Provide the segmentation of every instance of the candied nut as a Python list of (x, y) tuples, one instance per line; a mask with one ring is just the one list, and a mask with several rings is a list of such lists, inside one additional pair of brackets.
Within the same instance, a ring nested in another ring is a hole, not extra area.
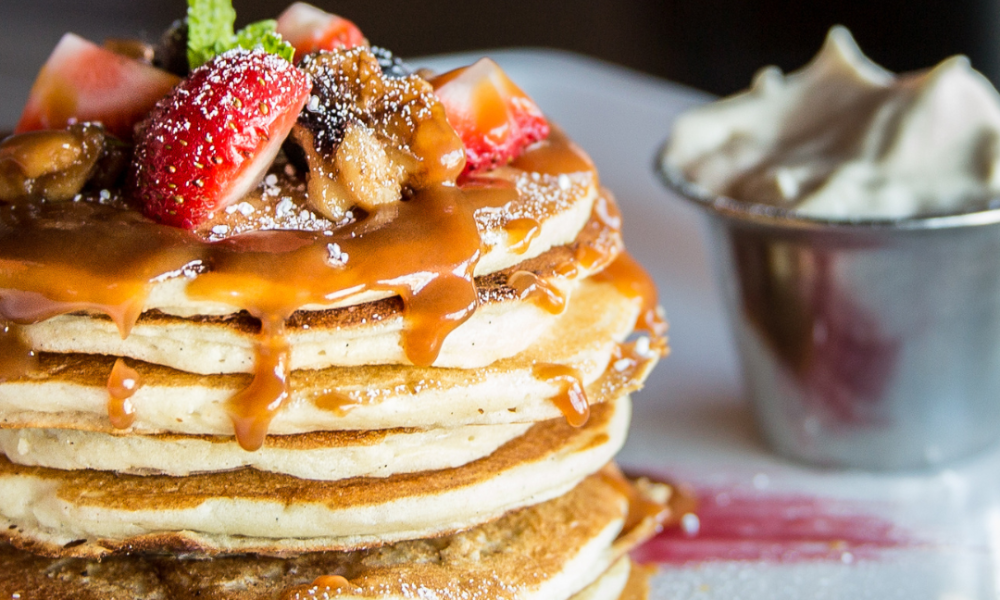
[(134, 39), (109, 38), (104, 41), (103, 47), (119, 55), (142, 62), (146, 64), (152, 64), (154, 57), (154, 47), (140, 40)]
[(417, 75), (386, 74), (375, 55), (367, 48), (357, 47), (352, 49), (317, 53), (304, 57), (299, 66), (313, 78), (312, 96), (301, 115), (292, 136), (304, 151), (309, 168), (309, 203), (330, 218), (337, 218), (353, 205), (368, 209), (397, 200), (410, 191), (457, 179), (464, 165), (464, 150), (461, 140), (448, 123), (443, 108), (429, 83)]
[(379, 205), (391, 203), (399, 199), (401, 192), (401, 185), (406, 174), (404, 166), (397, 161), (393, 161), (371, 129), (361, 124), (351, 124), (347, 129), (335, 159), (335, 164), (349, 195), (353, 199), (355, 204), (369, 211)]
[(101, 126), (92, 124), (78, 124), (63, 130), (36, 131), (12, 136), (0, 143), (0, 201), (18, 202), (42, 199), (53, 201), (69, 200), (79, 193), (94, 173), (99, 161), (107, 155), (105, 151), (107, 135)]
[(158, 42), (154, 47), (152, 65), (181, 77), (186, 77), (189, 72), (189, 66), (187, 53), (188, 24), (186, 19), (180, 19), (173, 22), (163, 34)]
[(393, 203), (400, 199), (402, 184), (406, 176), (406, 168), (397, 161), (393, 161), (371, 129), (359, 123), (352, 123), (347, 128), (343, 138), (332, 160), (324, 160), (313, 147), (312, 133), (305, 129), (299, 129), (293, 132), (295, 139), (305, 148), (310, 170), (307, 186), (309, 205), (328, 218), (339, 222), (351, 208), (357, 206), (371, 212), (379, 206)]
[(25, 178), (36, 179), (42, 176), (69, 168), (72, 164), (78, 160), (83, 150), (76, 136), (64, 129), (54, 131), (40, 131), (12, 136), (0, 144), (0, 161), (4, 161), (5, 167), (9, 164), (16, 167)]

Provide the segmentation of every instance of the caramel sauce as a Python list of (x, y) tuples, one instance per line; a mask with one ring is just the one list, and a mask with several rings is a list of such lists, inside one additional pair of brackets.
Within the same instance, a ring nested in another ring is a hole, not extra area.
[(109, 419), (113, 427), (120, 429), (127, 429), (133, 424), (135, 417), (135, 408), (130, 399), (142, 385), (142, 379), (139, 373), (125, 364), (122, 358), (118, 358), (114, 364), (107, 383), (107, 389), (109, 396), (107, 407)]
[(566, 297), (561, 291), (549, 282), (528, 271), (516, 271), (507, 279), (507, 284), (512, 287), (522, 300), (531, 300), (551, 314), (556, 315), (561, 314), (566, 306)]
[(638, 330), (644, 331), (654, 338), (659, 339), (663, 337), (667, 329), (667, 325), (661, 314), (658, 302), (658, 296), (655, 284), (652, 279), (639, 263), (626, 252), (622, 252), (614, 261), (603, 270), (594, 276), (594, 280), (612, 283), (619, 292), (631, 298), (637, 298), (641, 300), (642, 304), (639, 320), (636, 326)]
[(338, 416), (344, 416), (352, 409), (361, 404), (353, 399), (349, 395), (335, 391), (328, 391), (314, 399), (314, 404), (318, 409), (330, 412)]
[(24, 340), (18, 326), (10, 322), (0, 327), (0, 381), (14, 379), (36, 367), (37, 357), (30, 347)]
[[(401, 297), (404, 303), (402, 345), (409, 362), (420, 367), (433, 364), (447, 336), (474, 313), (478, 302), (473, 275), (483, 247), (474, 213), (479, 207), (504, 207), (517, 198), (518, 190), (508, 180), (476, 181), (463, 186), (433, 185), (392, 206), (395, 216), (374, 214), (331, 231), (270, 230), (243, 233), (212, 242), (184, 230), (153, 223), (134, 211), (87, 201), (0, 207), (0, 319), (9, 324), (28, 324), (79, 310), (107, 315), (115, 322), (123, 338), (130, 333), (156, 281), (184, 273), (190, 277), (186, 292), (192, 299), (222, 302), (249, 312), (262, 323), (252, 384), (229, 400), (228, 407), (240, 445), (250, 450), (261, 446), (269, 424), (288, 397), (289, 348), (284, 336), (284, 321), (307, 304), (327, 304), (367, 290), (388, 292)], [(588, 158), (558, 131), (547, 140), (534, 145), (513, 163), (515, 167), (549, 173), (593, 170)], [(0, 374), (21, 375), (30, 364), (30, 353), (10, 325), (0, 337)], [(550, 374), (567, 380), (566, 410), (578, 424), (586, 421), (586, 402), (579, 382), (573, 383), (573, 374)]]
[(228, 412), (233, 423), (236, 438), (243, 449), (250, 451), (257, 450), (262, 446), (267, 433), (268, 426), (290, 395), (288, 380), (290, 374), (289, 361), (289, 347), (284, 335), (284, 321), (268, 314), (262, 321), (262, 331), (257, 343), (254, 375), (250, 385), (230, 398), (227, 404)]
[(198, 260), (202, 253), (196, 237), (186, 231), (151, 223), (139, 214), (81, 202), (3, 207), (0, 211), (0, 317), (21, 324), (35, 323), (62, 314), (78, 311), (102, 312), (114, 320), (123, 338), (127, 336), (142, 310), (154, 279), (165, 274), (179, 271)]
[(650, 519), (657, 523), (661, 524), (669, 518), (673, 512), (670, 506), (656, 502), (644, 496), (621, 472), (615, 465), (608, 465), (598, 473), (603, 481), (614, 488), (627, 498), (628, 504), (628, 511), (620, 536), (624, 536), (645, 521)]
[(537, 220), (529, 218), (520, 218), (512, 220), (505, 225), (503, 229), (507, 232), (509, 239), (509, 247), (512, 252), (516, 254), (523, 254), (529, 249), (531, 242), (539, 235), (541, 228)]
[[(612, 246), (580, 245), (575, 248), (573, 259), (559, 266), (555, 271), (560, 275), (570, 278), (576, 277), (581, 269), (588, 272), (598, 271), (603, 269), (616, 259), (620, 249)], [(599, 218), (586, 226), (620, 232), (621, 227), (621, 218), (620, 213), (616, 205), (603, 195), (595, 199), (594, 214)]]
[(568, 424), (574, 427), (580, 427), (586, 424), (590, 415), (590, 406), (579, 371), (574, 368), (563, 365), (544, 363), (538, 363), (533, 368), (533, 373), (537, 377), (551, 383), (557, 383), (561, 385), (561, 390), (552, 400), (566, 418)]
[(585, 172), (596, 173), (596, 168), (587, 154), (567, 137), (560, 128), (553, 126), (549, 137), (531, 146), (511, 162), (511, 166), (522, 171), (551, 175), (569, 174)]
[[(290, 588), (284, 591), (281, 596), (281, 600), (303, 600), (308, 599), (313, 600), (317, 598), (328, 598), (332, 595), (339, 595), (340, 590), (357, 590), (358, 588), (352, 584), (347, 579), (342, 576), (336, 575), (324, 575), (316, 578), (311, 585), (303, 585)], [(331, 594), (331, 592), (338, 592), (337, 594)]]

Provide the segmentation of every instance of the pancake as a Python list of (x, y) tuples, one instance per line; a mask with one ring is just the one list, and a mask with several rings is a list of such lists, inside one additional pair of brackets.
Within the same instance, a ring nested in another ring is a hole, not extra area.
[[(622, 535), (628, 503), (621, 489), (601, 476), (591, 476), (563, 497), (507, 514), (497, 521), (459, 533), (431, 540), (418, 540), (355, 552), (306, 554), (286, 559), (251, 556), (220, 557), (210, 560), (195, 560), (169, 556), (136, 556), (106, 557), (102, 560), (41, 558), (0, 544), (0, 597), (11, 598), (19, 593), (21, 600), (91, 600), (112, 598), (188, 600), (267, 600), (328, 597), (411, 598), (422, 590), (424, 598), (492, 598), (498, 600), (557, 600), (604, 590), (602, 595), (581, 596), (574, 600), (614, 600), (627, 564), (620, 561), (633, 546), (654, 531), (651, 516), (634, 529), (643, 536)], [(339, 575), (348, 579), (353, 589), (330, 590), (313, 584), (319, 577)], [(626, 591), (641, 570), (631, 569)]]
[[(452, 331), (443, 342), (434, 366), (474, 369), (521, 352), (554, 323), (554, 311), (546, 306), (546, 290), (572, 304), (572, 295), (580, 280), (602, 268), (621, 251), (620, 234), (606, 216), (610, 199), (602, 197), (574, 242), (553, 248), (534, 258), (521, 260), (516, 266), (476, 280), (479, 306), (469, 319)], [(260, 322), (243, 313), (227, 317), (174, 317), (158, 311), (146, 311), (124, 338), (115, 322), (106, 316), (76, 313), (57, 316), (21, 328), (21, 335), (30, 348), (42, 352), (100, 354), (132, 358), (199, 374), (253, 372), (260, 333)], [(359, 306), (330, 310), (297, 312), (284, 324), (284, 337), (291, 349), (290, 361), (292, 369), (318, 369), (330, 366), (355, 366), (375, 364), (409, 364), (404, 342), (404, 305), (397, 297)], [(520, 272), (531, 273), (542, 302), (531, 297), (534, 292), (512, 286), (509, 278)], [(601, 257), (591, 264), (577, 260), (581, 254)]]
[[(518, 193), (501, 206), (483, 206), (474, 211), (476, 224), (484, 248), (474, 270), (475, 276), (480, 277), (501, 271), (543, 254), (552, 248), (572, 243), (584, 227), (600, 194), (596, 176), (589, 172), (570, 173), (563, 176), (527, 172), (510, 167), (495, 170), (490, 179), (511, 182)], [(181, 275), (156, 281), (143, 308), (177, 316), (224, 315), (238, 312), (238, 308), (228, 304), (190, 297), (186, 292), (189, 280)], [(302, 310), (311, 311), (357, 305), (392, 296), (384, 291), (367, 290), (333, 302), (305, 305)], [(532, 234), (526, 239), (510, 225), (518, 221), (532, 223)]]
[[(575, 369), (593, 404), (637, 389), (659, 357), (654, 353), (625, 352), (629, 360), (612, 360), (637, 319), (639, 302), (618, 292), (614, 286), (585, 279), (572, 302), (550, 330), (525, 352), (477, 370), (380, 366), (355, 367), (293, 372), (290, 382), (291, 396), (269, 425), (272, 434), (294, 434), (320, 430), (455, 427), (462, 425), (535, 422), (562, 415), (551, 399), (562, 392), (566, 382), (538, 375), (538, 364), (558, 364)], [(108, 378), (114, 359), (89, 356), (43, 355), (37, 372), (0, 384), (0, 427), (67, 428), (114, 432), (108, 419)], [(132, 431), (146, 433), (172, 432), (190, 434), (231, 435), (234, 428), (226, 407), (229, 397), (249, 384), (249, 376), (197, 376), (153, 365), (130, 363), (142, 376), (145, 384), (129, 399), (136, 410)]]
[(258, 451), (244, 451), (233, 438), (224, 436), (143, 435), (113, 435), (75, 430), (41, 429), (0, 430), (0, 451), (16, 464), (68, 470), (90, 469), (137, 475), (163, 474), (177, 477), (198, 473), (226, 471), (249, 467), (262, 471), (286, 474), (302, 479), (337, 480), (358, 477), (385, 477), (396, 474), (453, 468), (486, 456), (504, 444), (525, 433), (530, 423), (446, 428), (323, 432), (286, 436), (270, 436)]
[(116, 552), (172, 550), (208, 554), (247, 552), (277, 555), (324, 550), (343, 550), (440, 535), (496, 519), (508, 511), (557, 497), (612, 459), (625, 440), (631, 409), (628, 397), (595, 406), (585, 427), (573, 428), (560, 418), (540, 423), (485, 458), (451, 469), (377, 478), (356, 478), (332, 482), (312, 481), (249, 469), (176, 478), (161, 476), (130, 476), (98, 471), (70, 471), (20, 466), (0, 458), (0, 535), (16, 545), (42, 554), (93, 557)]

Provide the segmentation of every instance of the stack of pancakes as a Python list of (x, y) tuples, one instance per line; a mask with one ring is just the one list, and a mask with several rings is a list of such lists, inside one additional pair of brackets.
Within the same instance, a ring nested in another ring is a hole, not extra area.
[[(0, 598), (310, 598), (318, 596), (476, 598), (617, 598), (642, 586), (626, 552), (663, 522), (668, 488), (625, 481), (610, 461), (624, 442), (630, 416), (630, 397), (665, 350), (648, 282), (623, 251), (617, 212), (587, 159), (558, 132), (513, 163), (459, 189), (480, 243), (473, 262), (475, 310), (456, 318), (417, 298), (437, 280), (403, 286), (360, 285), (324, 303), (301, 300), (288, 314), (195, 291), (199, 282), (227, 268), (218, 255), (204, 255), (207, 244), (174, 243), (136, 250), (137, 239), (125, 246), (135, 256), (115, 266), (117, 249), (95, 239), (109, 219), (106, 206), (61, 209), (30, 221), (15, 211), (4, 213), (0, 233), (1, 309), (10, 322), (3, 340), (3, 367), (9, 369), (22, 345), (35, 357), (31, 368), (0, 383), (0, 527)], [(288, 165), (279, 165), (234, 215), (262, 215), (279, 230), (281, 214), (302, 219), (302, 178)], [(62, 298), (24, 273), (28, 264), (79, 294), (75, 281), (98, 281), (117, 301)], [(307, 242), (352, 268), (353, 238), (330, 238), (320, 222)], [(70, 250), (34, 249), (25, 239), (54, 231)], [(270, 275), (253, 281), (252, 288), (281, 288), (286, 280)], [(34, 313), (14, 327), (12, 314), (33, 301)], [(405, 241), (414, 248), (448, 245), (448, 240)], [(287, 281), (300, 275), (287, 263)], [(394, 217), (405, 226), (406, 206)], [(274, 211), (283, 201), (297, 208)]]

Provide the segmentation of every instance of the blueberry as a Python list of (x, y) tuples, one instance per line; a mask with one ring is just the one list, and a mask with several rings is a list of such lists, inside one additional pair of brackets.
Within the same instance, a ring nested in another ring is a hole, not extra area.
[(370, 50), (377, 59), (382, 71), (387, 77), (396, 78), (402, 78), (411, 75), (414, 71), (413, 69), (387, 49), (380, 47), (372, 46)]
[(158, 67), (181, 77), (186, 77), (189, 71), (189, 65), (187, 55), (188, 24), (186, 19), (178, 19), (164, 32), (154, 49), (153, 64)]

